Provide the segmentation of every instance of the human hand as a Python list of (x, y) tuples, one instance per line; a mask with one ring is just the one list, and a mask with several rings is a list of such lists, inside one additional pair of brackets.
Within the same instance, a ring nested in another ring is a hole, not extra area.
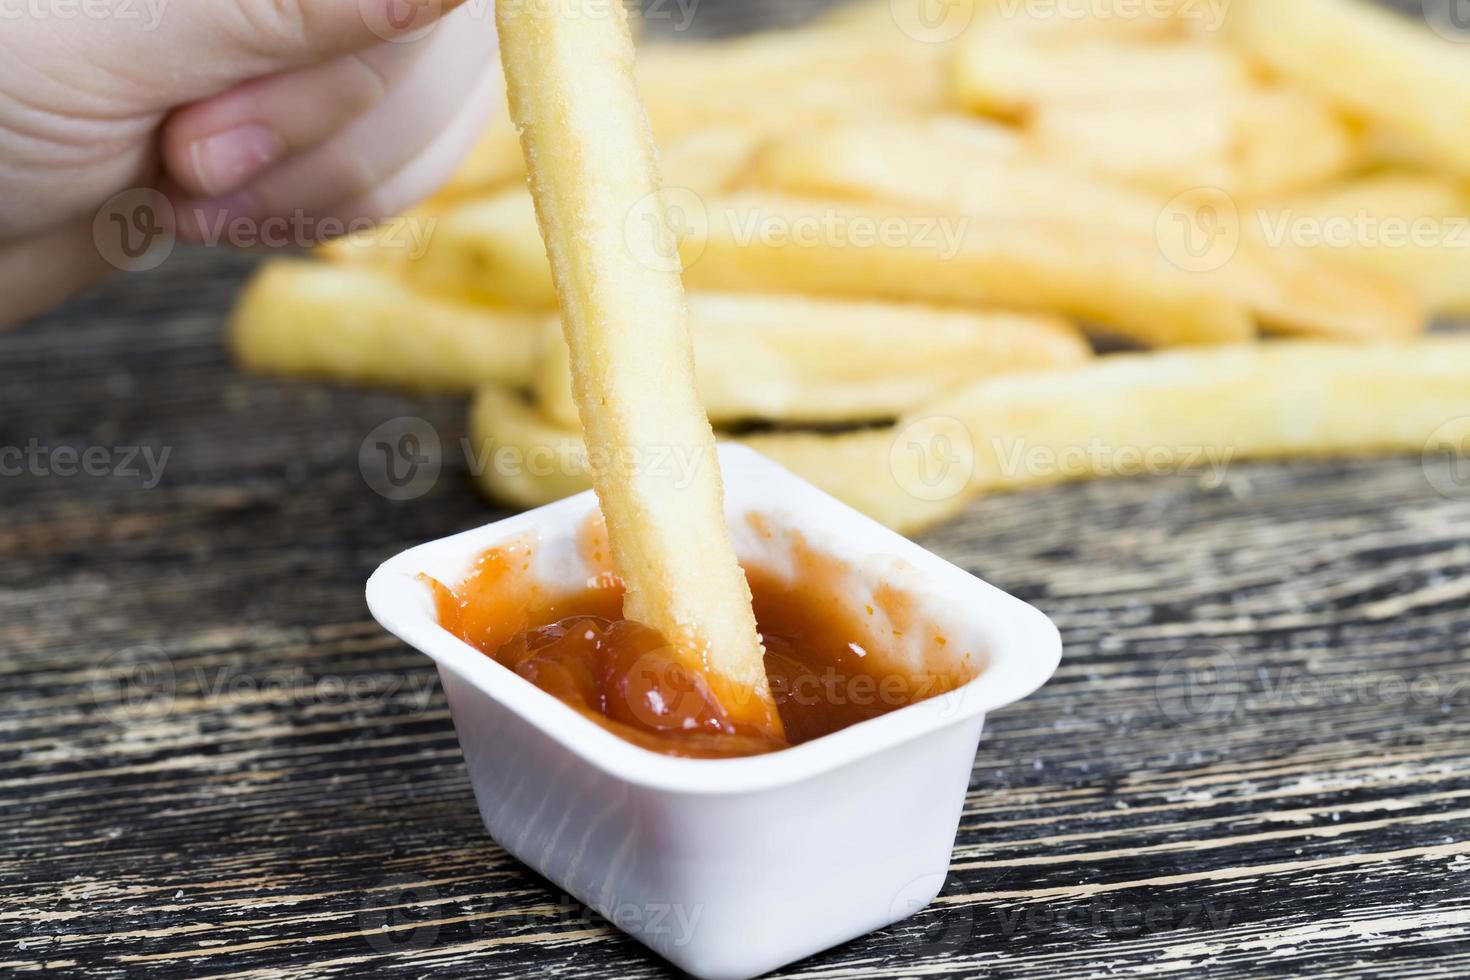
[(0, 14), (0, 216), (0, 324), (13, 322), (53, 305), (112, 269), (93, 232), (99, 209), (122, 191), (154, 187), (167, 196), (180, 240), (217, 241), (223, 230), (275, 218), (289, 220), (295, 245), (394, 214), (429, 195), (450, 173), (503, 100), (492, 18), (482, 4), (459, 7), (463, 0), (113, 0), (80, 2), (34, 0)]

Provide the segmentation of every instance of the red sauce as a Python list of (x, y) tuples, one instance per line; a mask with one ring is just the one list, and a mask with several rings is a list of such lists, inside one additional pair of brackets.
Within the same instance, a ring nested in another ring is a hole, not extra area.
[[(431, 579), (440, 624), (515, 673), (632, 743), (669, 755), (705, 758), (748, 756), (774, 751), (811, 740), (950, 689), (969, 679), (951, 672), (900, 670), (882, 655), (884, 641), (901, 635), (912, 617), (912, 597), (876, 593), (881, 612), (870, 605), (854, 614), (832, 599), (847, 567), (794, 541), (795, 580), (747, 567), (756, 616), (766, 647), (765, 664), (785, 735), (734, 722), (702, 674), (685, 666), (656, 630), (621, 618), (622, 585), (605, 566), (606, 547), (597, 524), (585, 528), (579, 542), (582, 558), (597, 571), (581, 590), (554, 591), (531, 575), (532, 544), (525, 540), (485, 552), (465, 580), (452, 587)], [(936, 635), (932, 643), (941, 651), (948, 641)]]

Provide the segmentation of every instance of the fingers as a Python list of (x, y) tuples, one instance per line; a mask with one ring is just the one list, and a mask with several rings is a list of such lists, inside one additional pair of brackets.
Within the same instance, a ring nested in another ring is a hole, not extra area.
[(482, 135), (490, 118), (505, 111), (504, 81), (498, 63), (466, 97), (457, 116), (435, 139), (395, 173), (366, 192), (333, 208), (334, 216), (350, 226), (365, 222), (377, 222), (401, 213), (423, 200), (444, 184)]
[[(165, 110), (175, 105), (210, 97), (244, 80), (316, 64), (388, 41), (407, 40), (435, 31), (438, 20), (465, 0), (190, 0), (186, 3), (145, 3), (147, 16), (84, 21), (69, 41), (69, 57), (100, 70), (113, 79), (136, 80), (137, 109)], [(487, 19), (481, 9), (477, 19)]]
[[(176, 200), (180, 233), (185, 239), (208, 242), (229, 240), (228, 229), (285, 219), (299, 235), (315, 238), (341, 232), (343, 221), (387, 216), (430, 195), (450, 175), (495, 111), (503, 111), (503, 90), (492, 32), (480, 21), (471, 21), (465, 30), (446, 29), (410, 47), (422, 49), (418, 57), (404, 63), (391, 56), (385, 66), (399, 73), (373, 105), (315, 145), (304, 146), (274, 164), (256, 164), (248, 143), (238, 161), (231, 163), (223, 151), (213, 147), (202, 154), (190, 146), (213, 137), (188, 138), (218, 118), (231, 123), (254, 116), (256, 121), (242, 125), (268, 127), (280, 144), (304, 142), (331, 126), (326, 116), (292, 116), (289, 122), (275, 122), (293, 111), (290, 104), (315, 98), (311, 90), (259, 94), (273, 110), (270, 122), (236, 105), (217, 110), (205, 104), (180, 114), (180, 130), (165, 133), (170, 176), (186, 193), (203, 190), (219, 196)], [(329, 81), (334, 73), (324, 69), (317, 81)], [(234, 100), (234, 91), (220, 98)]]
[(255, 79), (215, 97), (180, 109), (169, 119), (162, 132), (162, 157), (171, 178), (189, 195), (202, 198), (217, 197), (237, 189), (283, 159), (320, 144), (384, 98), (432, 45), (384, 43), (362, 52), (344, 55), (319, 65)]
[(457, 116), (465, 93), (475, 90), (487, 75), (498, 75), (493, 35), (483, 30), (459, 31), (445, 30), (420, 43), (426, 49), (404, 78), (370, 110), (354, 119), (331, 138), (262, 175), (247, 188), (251, 208), (263, 215), (283, 214), (298, 210), (311, 214), (327, 213), (333, 205), (364, 194), (416, 156)]
[(60, 303), (72, 295), (103, 279), (112, 269), (103, 256), (94, 238), (91, 220), (66, 225), (33, 238), (0, 248), (0, 329), (19, 323)]

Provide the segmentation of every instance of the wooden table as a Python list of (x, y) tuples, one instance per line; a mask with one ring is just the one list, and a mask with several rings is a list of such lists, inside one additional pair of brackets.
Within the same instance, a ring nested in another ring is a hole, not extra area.
[[(664, 964), (510, 859), (483, 833), (433, 668), (371, 623), (360, 595), (368, 572), (403, 547), (499, 517), (470, 487), (461, 402), (240, 377), (220, 344), (224, 314), (252, 260), (216, 252), (179, 252), (160, 271), (127, 277), (0, 340), (0, 969), (94, 976), (225, 976), (666, 976)], [(1062, 627), (1068, 655), (1055, 680), (1036, 697), (995, 715), (979, 752), (949, 880), (938, 903), (906, 922), (793, 966), (785, 977), (1470, 976), (1470, 488), (1445, 462), (1397, 460), (1229, 466), (1221, 482), (1191, 472), (993, 497), (924, 539), (938, 552), (1045, 609)], [(367, 489), (358, 449), (381, 422), (416, 416), (438, 436), (442, 475), (424, 496), (396, 503)]]

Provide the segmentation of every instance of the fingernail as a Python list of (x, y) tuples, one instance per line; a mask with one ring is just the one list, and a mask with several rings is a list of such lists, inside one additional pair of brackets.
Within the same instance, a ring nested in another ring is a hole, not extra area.
[(225, 196), (184, 202), (176, 206), (176, 211), (180, 216), (179, 229), (182, 236), (189, 240), (209, 245), (236, 244), (232, 239), (242, 231), (234, 225), (241, 220), (250, 221), (257, 215), (258, 203), (255, 196), (243, 190)]
[(285, 145), (273, 129), (258, 123), (247, 123), (195, 141), (190, 145), (190, 157), (195, 179), (208, 195), (217, 197), (236, 189), (280, 159), (285, 154)]

